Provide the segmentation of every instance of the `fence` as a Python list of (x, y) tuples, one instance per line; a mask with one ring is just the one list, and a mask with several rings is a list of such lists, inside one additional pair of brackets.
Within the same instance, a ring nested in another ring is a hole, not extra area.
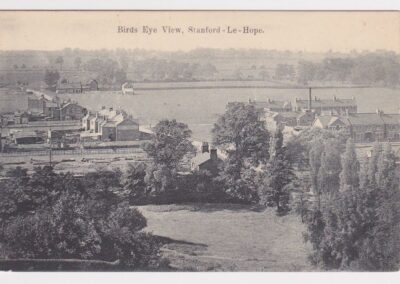
[[(144, 152), (139, 148), (116, 148), (114, 149), (82, 149), (60, 150), (52, 150), (51, 153), (53, 156), (62, 155), (77, 155), (100, 154), (124, 154), (139, 153)], [(9, 153), (0, 153), (0, 157), (13, 157), (36, 156), (48, 156), (50, 151), (51, 150), (42, 150), (38, 151), (15, 152)]]

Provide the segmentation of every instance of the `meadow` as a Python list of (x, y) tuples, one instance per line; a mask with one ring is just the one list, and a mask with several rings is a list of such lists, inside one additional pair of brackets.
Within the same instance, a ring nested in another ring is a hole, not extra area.
[[(268, 98), (278, 100), (286, 100), (293, 101), (297, 98), (308, 98), (308, 89), (253, 88), (248, 88), (224, 88), (202, 89), (148, 90), (138, 90), (134, 96), (125, 96), (118, 92), (97, 92), (81, 94), (73, 94), (63, 95), (63, 97), (75, 100), (91, 110), (96, 110), (104, 106), (121, 107), (138, 119), (141, 124), (153, 125), (162, 119), (175, 119), (187, 123), (193, 131), (193, 137), (197, 140), (210, 141), (210, 131), (218, 116), (223, 113), (228, 102), (237, 101), (245, 102), (250, 99), (262, 101)], [(350, 98), (354, 96), (357, 101), (359, 112), (375, 112), (377, 107), (388, 113), (398, 113), (400, 105), (400, 89), (376, 88), (326, 88), (326, 89), (313, 89), (313, 95), (322, 99), (335, 97), (340, 98)]]
[(268, 209), (246, 205), (224, 204), (187, 204), (183, 205), (154, 205), (140, 206), (139, 209), (147, 219), (148, 225), (145, 230), (165, 239), (168, 240), (162, 249), (162, 255), (169, 260), (172, 267), (181, 271), (305, 271), (316, 270), (308, 262), (307, 257), (310, 248), (303, 241), (302, 233), (305, 229), (298, 216), (291, 214), (281, 217), (277, 217), (273, 209)]

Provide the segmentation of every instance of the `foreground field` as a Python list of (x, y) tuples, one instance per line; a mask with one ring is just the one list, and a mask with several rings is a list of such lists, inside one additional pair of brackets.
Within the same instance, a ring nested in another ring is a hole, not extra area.
[(138, 207), (148, 220), (148, 225), (146, 230), (166, 239), (167, 243), (163, 248), (163, 255), (170, 260), (171, 266), (179, 270), (188, 271), (309, 271), (314, 269), (307, 260), (308, 248), (303, 242), (302, 233), (304, 228), (296, 215), (277, 217), (273, 210), (239, 205), (217, 205), (206, 204), (202, 205), (162, 205), (158, 206), (152, 205)]

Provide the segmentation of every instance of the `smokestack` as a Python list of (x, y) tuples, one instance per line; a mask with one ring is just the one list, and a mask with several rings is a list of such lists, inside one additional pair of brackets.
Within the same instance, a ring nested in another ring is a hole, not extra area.
[(310, 87), (309, 89), (309, 98), (308, 107), (310, 111), (312, 107), (312, 91)]

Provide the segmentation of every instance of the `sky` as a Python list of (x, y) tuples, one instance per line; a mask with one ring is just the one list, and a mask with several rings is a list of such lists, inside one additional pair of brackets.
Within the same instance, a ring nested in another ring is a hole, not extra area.
[[(334, 51), (342, 52), (383, 49), (400, 52), (400, 12), (276, 12), (260, 11), (254, 12), (232, 11), (218, 12), (196, 11), (166, 12), (144, 11), (90, 11), (0, 11), (0, 50), (57, 50), (65, 48), (95, 49), (138, 48), (167, 51), (185, 51), (197, 48), (247, 48), (318, 52)], [(203, 28), (207, 26), (227, 31), (228, 27), (239, 30), (246, 26), (264, 30), (257, 35), (240, 33), (194, 34), (187, 32), (190, 26), (197, 28)], [(162, 26), (180, 27), (184, 33), (173, 34), (163, 33)], [(138, 28), (138, 33), (118, 33), (118, 26)], [(156, 33), (149, 34), (142, 33), (144, 26), (158, 29)]]

